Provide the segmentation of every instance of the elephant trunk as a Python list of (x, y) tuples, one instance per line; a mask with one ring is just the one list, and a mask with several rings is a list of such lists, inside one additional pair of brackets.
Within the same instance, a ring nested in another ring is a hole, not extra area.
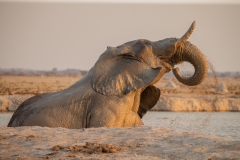
[(205, 78), (207, 74), (208, 70), (208, 64), (206, 59), (202, 52), (195, 46), (189, 42), (187, 40), (186, 42), (181, 45), (183, 46), (178, 47), (177, 51), (170, 59), (170, 61), (173, 65), (181, 63), (185, 61), (188, 62), (193, 65), (195, 70), (194, 74), (190, 77), (184, 77), (180, 75), (179, 68), (177, 68), (173, 69), (173, 73), (179, 82), (189, 86), (194, 86), (200, 84)]

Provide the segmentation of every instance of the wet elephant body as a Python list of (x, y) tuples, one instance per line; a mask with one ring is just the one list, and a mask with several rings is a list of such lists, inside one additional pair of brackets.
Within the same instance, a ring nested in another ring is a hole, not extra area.
[[(206, 59), (199, 49), (189, 42), (187, 40), (193, 31), (195, 25), (195, 21), (181, 38), (169, 38), (157, 41), (152, 41), (141, 39), (128, 42), (116, 47), (107, 47), (107, 49), (99, 58), (95, 64), (87, 74), (72, 86), (62, 91), (51, 93), (47, 93), (35, 96), (22, 103), (13, 115), (8, 125), (9, 127), (24, 126), (39, 126), (54, 127), (77, 128), (100, 127), (119, 127), (143, 125), (141, 118), (158, 102), (160, 95), (160, 90), (154, 86), (162, 77), (166, 73), (172, 70), (179, 82), (191, 86), (200, 84), (206, 76), (208, 68)], [(182, 77), (179, 73), (179, 69), (174, 69), (174, 65), (184, 62), (185, 61), (192, 63), (195, 69), (195, 73), (190, 77)]]

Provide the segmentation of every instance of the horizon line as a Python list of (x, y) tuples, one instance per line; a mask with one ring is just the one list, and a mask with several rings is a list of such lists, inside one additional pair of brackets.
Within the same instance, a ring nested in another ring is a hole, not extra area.
[(100, 4), (98, 3), (107, 4), (230, 4), (228, 5), (235, 4), (240, 4), (240, 1), (238, 0), (227, 0), (229, 1), (223, 0), (183, 0), (0, 0), (0, 2), (11, 2), (16, 3), (14, 2), (27, 3), (67, 3), (80, 3), (95, 4), (93, 3)]
[[(89, 71), (91, 69), (87, 69), (71, 68), (65, 68), (65, 69), (54, 67), (51, 69), (36, 69), (32, 68), (34, 69), (26, 68), (19, 67), (18, 69), (18, 67), (6, 68), (0, 67), (0, 70), (24, 70), (39, 71), (50, 71), (54, 69), (57, 69), (57, 71), (73, 70)], [(235, 73), (240, 73), (240, 71), (217, 71), (215, 72), (222, 73), (228, 73), (226, 72)], [(208, 71), (208, 73), (212, 73), (212, 71)], [(191, 72), (193, 71), (188, 71)]]

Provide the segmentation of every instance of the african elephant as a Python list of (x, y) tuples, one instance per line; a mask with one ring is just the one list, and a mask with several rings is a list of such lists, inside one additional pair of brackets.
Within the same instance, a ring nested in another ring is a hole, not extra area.
[[(107, 47), (107, 49), (99, 58), (95, 64), (88, 73), (72, 86), (64, 90), (58, 92), (41, 94), (28, 99), (22, 103), (13, 115), (8, 125), (12, 127), (21, 126), (37, 126), (58, 127), (73, 128), (104, 127), (119, 127), (139, 125), (143, 125), (141, 119), (144, 114), (156, 104), (160, 96), (160, 90), (154, 86), (161, 78), (164, 74), (172, 70), (177, 79), (184, 84), (191, 86), (200, 84), (206, 76), (208, 69), (207, 61), (201, 51), (187, 40), (193, 31), (196, 22), (193, 22), (188, 31), (180, 38), (169, 38), (157, 41), (152, 41), (141, 39), (128, 42), (116, 47)], [(195, 69), (195, 73), (190, 77), (182, 77), (179, 73), (179, 69), (173, 69), (174, 65), (182, 62), (187, 61), (193, 65)]]

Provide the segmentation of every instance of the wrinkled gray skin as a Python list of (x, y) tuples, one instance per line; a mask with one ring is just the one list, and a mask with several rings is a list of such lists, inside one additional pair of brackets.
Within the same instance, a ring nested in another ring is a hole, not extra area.
[(195, 25), (195, 21), (185, 35), (181, 39), (173, 38), (169, 38), (154, 42), (142, 39), (128, 42), (116, 47), (108, 47), (106, 51), (101, 55), (96, 63), (86, 75), (73, 85), (65, 90), (53, 93), (47, 93), (35, 96), (22, 103), (13, 115), (8, 125), (12, 127), (21, 126), (39, 126), (56, 127), (75, 128), (102, 127), (123, 127), (128, 126), (143, 125), (141, 119), (144, 114), (156, 104), (160, 96), (160, 90), (152, 85), (158, 82), (165, 73), (171, 71), (174, 65), (186, 61), (192, 63), (195, 68), (195, 74), (191, 77), (181, 77), (177, 68), (173, 71), (177, 79), (181, 82), (187, 85), (197, 85), (202, 82), (206, 75), (207, 71), (207, 63), (205, 57), (196, 47), (186, 40), (193, 31)]

